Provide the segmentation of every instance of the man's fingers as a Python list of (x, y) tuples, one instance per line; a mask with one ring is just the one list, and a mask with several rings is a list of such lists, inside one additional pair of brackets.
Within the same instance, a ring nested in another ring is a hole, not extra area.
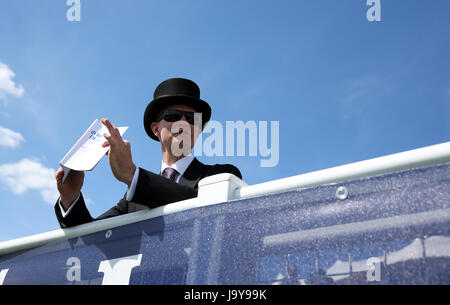
[(82, 176), (83, 177), (85, 176), (85, 172), (83, 171), (72, 170), (71, 173), (75, 174), (76, 175)]
[[(71, 170), (69, 174), (68, 173), (68, 178), (70, 177), (75, 178), (79, 178), (77, 177), (84, 179), (85, 174), (84, 171), (79, 171)], [(56, 179), (58, 183), (62, 183), (62, 180), (64, 175), (64, 171), (62, 167), (61, 167), (56, 171), (55, 175), (55, 179)]]
[(111, 136), (121, 138), (119, 130), (107, 119), (102, 119), (102, 123), (106, 126)]
[[(106, 140), (103, 144), (102, 142), (102, 147), (106, 147), (110, 146), (110, 143), (107, 138), (107, 142)], [(106, 136), (105, 137), (106, 139)]]
[(116, 146), (116, 144), (121, 145), (119, 144), (123, 143), (123, 140), (118, 129), (107, 119), (102, 119), (102, 123), (106, 126), (109, 132), (109, 136), (106, 132), (104, 135), (104, 136), (107, 140), (109, 143), (111, 147)]
[(62, 167), (61, 167), (56, 171), (55, 176), (56, 180), (60, 181), (61, 180), (62, 180), (64, 173), (64, 171)]

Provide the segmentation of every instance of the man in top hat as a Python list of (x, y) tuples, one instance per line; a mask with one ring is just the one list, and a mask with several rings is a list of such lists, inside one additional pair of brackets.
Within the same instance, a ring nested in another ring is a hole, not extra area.
[[(62, 167), (56, 172), (55, 176), (60, 197), (55, 205), (55, 213), (62, 228), (75, 226), (80, 224), (124, 214), (144, 209), (153, 208), (173, 202), (196, 197), (198, 189), (198, 182), (205, 177), (221, 173), (231, 173), (242, 179), (240, 171), (233, 165), (226, 164), (206, 165), (197, 160), (191, 153), (197, 137), (211, 116), (211, 109), (207, 102), (200, 99), (200, 89), (193, 81), (181, 78), (172, 78), (161, 83), (154, 92), (154, 98), (148, 105), (144, 114), (144, 127), (149, 137), (160, 142), (162, 151), (162, 161), (161, 174), (156, 174), (141, 168), (136, 167), (132, 160), (130, 143), (122, 139), (118, 130), (108, 119), (102, 119), (102, 123), (108, 128), (109, 134), (104, 135), (107, 140), (103, 145), (110, 146), (108, 156), (111, 169), (115, 177), (128, 186), (127, 192), (117, 205), (95, 219), (90, 214), (86, 207), (81, 190), (84, 179), (84, 172), (71, 171), (64, 183), (62, 183), (63, 172)], [(195, 118), (201, 117), (201, 125)]]

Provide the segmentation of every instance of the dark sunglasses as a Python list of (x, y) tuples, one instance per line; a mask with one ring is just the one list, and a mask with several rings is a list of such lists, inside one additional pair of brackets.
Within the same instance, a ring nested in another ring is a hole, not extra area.
[(175, 122), (181, 120), (182, 116), (184, 115), (188, 123), (194, 125), (194, 116), (195, 112), (183, 111), (175, 109), (171, 109), (164, 111), (159, 117), (158, 115), (156, 122), (158, 122), (162, 120), (163, 119), (168, 122)]

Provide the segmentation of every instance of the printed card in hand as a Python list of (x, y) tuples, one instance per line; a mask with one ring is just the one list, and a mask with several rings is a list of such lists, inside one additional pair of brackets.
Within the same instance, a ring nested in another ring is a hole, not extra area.
[[(109, 133), (107, 128), (100, 120), (96, 119), (59, 163), (64, 168), (64, 175), (62, 180), (63, 184), (70, 170), (83, 171), (92, 171), (102, 158), (108, 151), (111, 147), (102, 147), (102, 145), (106, 140), (102, 134)], [(121, 137), (129, 127), (118, 127)]]

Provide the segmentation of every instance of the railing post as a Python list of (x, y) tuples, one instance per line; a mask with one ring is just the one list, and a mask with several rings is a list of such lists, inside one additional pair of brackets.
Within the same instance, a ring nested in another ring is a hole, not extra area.
[(227, 173), (219, 174), (207, 177), (201, 180), (198, 185), (198, 196), (199, 206), (202, 206), (224, 202), (236, 199), (240, 199), (235, 197), (236, 190), (248, 185), (246, 183), (234, 175)]

